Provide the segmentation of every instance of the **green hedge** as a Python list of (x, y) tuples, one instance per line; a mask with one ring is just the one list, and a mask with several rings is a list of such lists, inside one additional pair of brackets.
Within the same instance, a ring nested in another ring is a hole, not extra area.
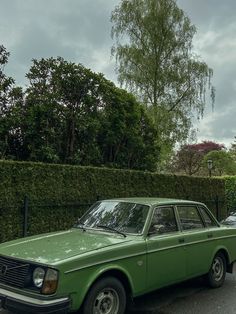
[(225, 215), (225, 186), (224, 179), (197, 178), (185, 176), (177, 176), (157, 174), (148, 172), (121, 170), (103, 168), (83, 167), (75, 166), (20, 162), (0, 161), (0, 242), (10, 239), (22, 236), (22, 228), (23, 218), (22, 211), (24, 198), (27, 194), (29, 201), (29, 234), (33, 234), (67, 228), (72, 225), (75, 218), (81, 215), (91, 202), (95, 201), (98, 197), (101, 199), (119, 197), (146, 196), (175, 198), (188, 199), (205, 202), (216, 215), (216, 209), (215, 198), (218, 197), (220, 204), (220, 219)]
[(225, 177), (225, 186), (226, 194), (227, 210), (229, 211), (234, 209), (235, 211), (236, 209), (236, 176), (231, 176), (229, 177)]

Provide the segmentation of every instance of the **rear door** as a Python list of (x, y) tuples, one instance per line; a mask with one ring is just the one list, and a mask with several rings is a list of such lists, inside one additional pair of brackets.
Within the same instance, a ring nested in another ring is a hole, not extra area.
[(177, 206), (177, 211), (179, 218), (180, 225), (182, 232), (185, 244), (186, 254), (186, 267), (187, 277), (192, 277), (207, 273), (211, 264), (212, 255), (215, 245), (213, 232), (207, 227), (204, 221), (203, 216), (199, 211), (198, 206), (194, 204), (195, 205), (181, 205)]

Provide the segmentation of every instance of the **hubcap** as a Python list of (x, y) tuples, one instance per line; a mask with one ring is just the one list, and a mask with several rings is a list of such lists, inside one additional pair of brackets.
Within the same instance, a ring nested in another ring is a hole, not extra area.
[(93, 314), (117, 314), (119, 309), (119, 298), (117, 293), (114, 289), (110, 288), (105, 288), (98, 294), (95, 300), (93, 310)]
[(212, 266), (212, 274), (215, 281), (220, 281), (222, 279), (224, 272), (224, 265), (222, 260), (218, 255), (214, 260)]

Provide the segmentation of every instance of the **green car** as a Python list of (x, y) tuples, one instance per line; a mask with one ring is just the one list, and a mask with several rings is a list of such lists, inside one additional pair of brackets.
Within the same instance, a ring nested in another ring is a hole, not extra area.
[(84, 314), (123, 314), (130, 299), (162, 287), (186, 280), (193, 277), (205, 275), (210, 286), (216, 288), (221, 286), (225, 279), (225, 273), (233, 271), (233, 263), (236, 259), (236, 229), (220, 225), (203, 203), (188, 201), (153, 198), (129, 198), (108, 200), (97, 202), (80, 218), (74, 227), (70, 230), (34, 236), (4, 243), (0, 245), (0, 306), (14, 312), (33, 313), (67, 313), (80, 311)]

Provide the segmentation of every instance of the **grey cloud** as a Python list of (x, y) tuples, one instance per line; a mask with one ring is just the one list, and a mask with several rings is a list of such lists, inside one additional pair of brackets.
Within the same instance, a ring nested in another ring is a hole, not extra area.
[[(116, 82), (115, 63), (110, 57), (110, 50), (112, 43), (110, 36), (111, 25), (110, 20), (111, 12), (120, 1), (116, 0), (13, 0), (0, 0), (0, 44), (4, 44), (11, 53), (11, 57), (6, 70), (10, 75), (16, 78), (18, 84), (24, 85), (26, 81), (24, 77), (30, 66), (32, 58), (38, 58), (54, 56), (61, 56), (70, 61), (79, 62), (95, 71), (104, 73), (107, 78)], [(194, 47), (203, 60), (214, 70), (213, 82), (217, 91), (215, 108), (212, 114), (209, 103), (204, 118), (199, 124), (199, 138), (232, 141), (236, 133), (234, 120), (236, 115), (235, 105), (236, 79), (235, 71), (236, 61), (236, 42), (235, 38), (236, 28), (236, 0), (177, 0), (178, 5), (185, 11), (197, 28), (198, 32), (194, 39)]]
[(236, 4), (235, 0), (229, 0), (225, 1), (219, 0), (177, 0), (178, 5), (183, 9), (190, 18), (193, 24), (195, 24), (198, 30), (204, 30), (207, 28), (216, 28), (221, 27), (230, 23), (235, 20), (235, 16)]
[(43, 0), (39, 1), (33, 0), (0, 0), (1, 7), (4, 8), (0, 12), (0, 35), (1, 41), (11, 53), (10, 61), (6, 69), (10, 75), (15, 77), (18, 83), (25, 84), (24, 74), (28, 71), (32, 58), (38, 58), (54, 56), (61, 56), (68, 60), (81, 63), (95, 71), (104, 72), (111, 79), (115, 79), (114, 74), (114, 63), (110, 59), (110, 48), (112, 44), (110, 36), (111, 25), (109, 21), (111, 12), (118, 0), (59, 0)]
[(219, 142), (228, 145), (233, 142), (234, 137), (236, 134), (236, 127), (235, 123), (236, 109), (234, 105), (230, 106), (226, 106), (224, 109), (223, 107), (221, 112), (214, 112), (210, 114), (207, 114), (205, 118), (200, 124), (199, 140), (214, 140)]
[(210, 0), (206, 1), (202, 0), (178, 0), (178, 4), (183, 8), (193, 23), (197, 26), (198, 32), (194, 40), (194, 46), (196, 51), (209, 66), (213, 68), (214, 72), (213, 84), (216, 86), (216, 100), (214, 112), (210, 110), (209, 105), (203, 120), (199, 122), (198, 126), (199, 130), (198, 136), (200, 140), (205, 139), (209, 139), (230, 144), (236, 134), (236, 108), (235, 103), (236, 81), (235, 69), (236, 61), (236, 42), (235, 38), (236, 28), (236, 2), (232, 0), (223, 1), (219, 0)]

